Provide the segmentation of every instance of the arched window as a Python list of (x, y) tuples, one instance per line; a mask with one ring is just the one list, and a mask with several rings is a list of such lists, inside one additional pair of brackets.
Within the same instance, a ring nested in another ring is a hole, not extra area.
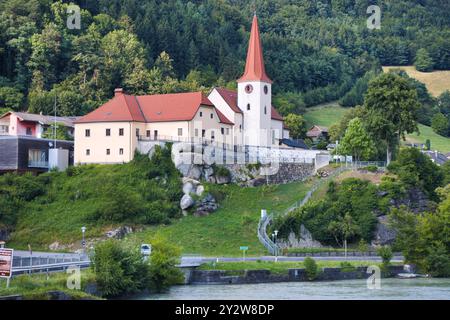
[(250, 104), (247, 104), (247, 110), (250, 110)]

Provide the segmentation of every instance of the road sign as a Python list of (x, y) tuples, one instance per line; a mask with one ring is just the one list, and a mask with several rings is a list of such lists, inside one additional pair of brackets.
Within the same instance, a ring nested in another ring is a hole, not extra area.
[(246, 251), (250, 248), (247, 246), (240, 246), (240, 250), (243, 251), (243, 261), (245, 261), (245, 255)]
[(6, 249), (2, 248), (1, 250), (0, 248), (0, 278), (10, 278), (12, 274), (13, 254), (13, 249)]

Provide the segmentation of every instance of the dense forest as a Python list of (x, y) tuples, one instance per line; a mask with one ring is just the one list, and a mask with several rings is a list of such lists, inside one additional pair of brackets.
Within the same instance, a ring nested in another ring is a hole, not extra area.
[[(114, 87), (122, 87), (129, 93), (144, 94), (202, 90), (207, 91), (215, 85), (235, 87), (235, 80), (243, 71), (251, 20), (254, 10), (258, 14), (268, 73), (274, 81), (275, 104), (283, 114), (302, 112), (305, 107), (345, 97), (344, 105), (355, 105), (362, 97), (351, 98), (354, 93), (364, 89), (369, 79), (380, 70), (380, 65), (421, 65), (429, 71), (450, 68), (450, 2), (446, 0), (396, 0), (392, 1), (350, 0), (261, 0), (255, 1), (233, 0), (163, 0), (89, 0), (77, 1), (21, 0), (0, 0), (0, 112), (9, 109), (48, 113), (53, 109), (53, 101), (57, 96), (59, 115), (82, 115), (97, 107), (112, 96)], [(381, 29), (368, 30), (366, 10), (371, 3), (381, 6)], [(71, 3), (81, 6), (81, 29), (67, 28), (67, 7)]]

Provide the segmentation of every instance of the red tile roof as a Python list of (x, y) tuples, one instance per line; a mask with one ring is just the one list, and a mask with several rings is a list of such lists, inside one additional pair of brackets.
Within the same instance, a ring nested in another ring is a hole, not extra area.
[(220, 122), (227, 124), (234, 124), (220, 113), (202, 92), (151, 95), (135, 96), (123, 94), (122, 91), (116, 89), (114, 98), (113, 98), (97, 109), (79, 119), (76, 123), (105, 122), (129, 121), (146, 122), (189, 121), (193, 119), (201, 105), (210, 107), (216, 110), (219, 118)]
[(219, 87), (215, 88), (232, 110), (237, 113), (243, 113), (241, 109), (238, 107), (237, 102), (237, 92), (235, 91), (224, 88), (220, 88)]
[(271, 117), (274, 121), (275, 120), (283, 121), (283, 118), (278, 112), (272, 104), (271, 109)]
[(265, 69), (263, 57), (263, 53), (257, 19), (256, 15), (254, 15), (252, 25), (250, 36), (249, 45), (247, 55), (245, 70), (243, 76), (237, 82), (254, 81), (264, 81), (272, 84), (272, 80), (267, 76)]
[[(238, 107), (237, 102), (237, 92), (229, 89), (222, 88), (216, 87), (217, 92), (219, 93), (228, 105), (234, 112), (239, 113), (243, 113), (241, 109)], [(274, 106), (271, 106), (271, 118), (275, 120), (283, 121), (283, 117), (277, 111)]]

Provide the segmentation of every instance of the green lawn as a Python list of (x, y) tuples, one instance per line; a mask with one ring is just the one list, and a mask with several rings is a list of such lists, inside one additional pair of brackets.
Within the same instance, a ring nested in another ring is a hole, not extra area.
[[(304, 115), (308, 128), (314, 125), (319, 125), (329, 127), (333, 124), (337, 123), (349, 109), (341, 107), (335, 103), (328, 104), (306, 109), (307, 111)], [(429, 138), (431, 142), (431, 149), (446, 153), (450, 152), (450, 139), (436, 134), (430, 127), (420, 124), (419, 125), (420, 135), (414, 134), (407, 135), (407, 142), (420, 143), (424, 143)]]
[(450, 152), (450, 139), (439, 135), (434, 132), (431, 127), (419, 124), (420, 135), (416, 134), (412, 134), (407, 136), (407, 141), (415, 143), (425, 143), (428, 138), (431, 142), (431, 150), (437, 150), (446, 153)]
[(312, 182), (297, 182), (288, 184), (276, 186), (249, 188), (243, 188), (235, 185), (219, 186), (213, 186), (227, 194), (226, 198), (222, 201), (219, 210), (206, 217), (195, 217), (191, 216), (185, 217), (167, 226), (151, 227), (142, 232), (132, 235), (129, 239), (134, 242), (147, 241), (154, 235), (158, 234), (177, 244), (181, 247), (184, 254), (199, 254), (207, 256), (237, 256), (241, 255), (240, 246), (249, 246), (248, 255), (253, 256), (266, 255), (267, 251), (259, 242), (257, 236), (257, 227), (260, 217), (261, 208), (269, 211), (280, 211), (287, 208), (296, 201), (303, 198)]
[(6, 279), (0, 279), (0, 296), (5, 296), (21, 294), (25, 299), (38, 300), (46, 300), (50, 298), (47, 293), (50, 291), (63, 291), (74, 299), (100, 299), (95, 297), (84, 292), (84, 291), (88, 284), (96, 282), (95, 281), (94, 273), (89, 270), (83, 270), (81, 273), (81, 290), (72, 290), (67, 288), (67, 284), (68, 274), (62, 272), (50, 273), (47, 280), (47, 275), (45, 274), (21, 275), (11, 278), (10, 287), (6, 289)]
[(339, 106), (336, 101), (332, 103), (325, 104), (316, 107), (308, 108), (306, 113), (304, 115), (308, 128), (314, 125), (317, 125), (329, 127), (339, 121), (350, 108), (344, 108)]

